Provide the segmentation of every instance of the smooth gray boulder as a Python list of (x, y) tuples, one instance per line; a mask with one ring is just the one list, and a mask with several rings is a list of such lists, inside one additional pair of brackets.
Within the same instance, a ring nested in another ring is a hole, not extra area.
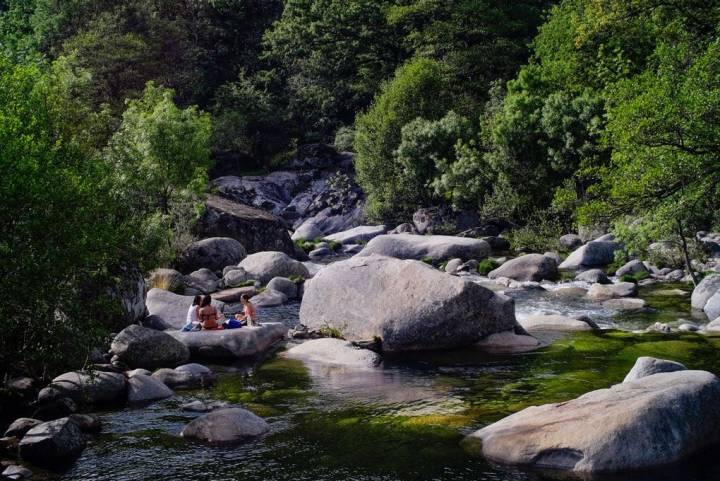
[(704, 306), (703, 310), (709, 319), (714, 319), (720, 317), (720, 291), (719, 291), (711, 297)]
[(628, 373), (622, 382), (630, 382), (652, 375), (660, 373), (681, 371), (687, 369), (683, 364), (673, 361), (644, 356), (637, 359), (633, 367)]
[(450, 348), (472, 344), (493, 333), (514, 329), (515, 323), (513, 299), (498, 294), (466, 279), (449, 275), (421, 262), (376, 255), (356, 257), (330, 265), (319, 272), (305, 288), (300, 314), (300, 322), (312, 330), (329, 326), (339, 329), (347, 340), (370, 340), (376, 337), (381, 338), (384, 351), (399, 351)]
[(720, 332), (720, 317), (719, 317), (714, 320), (710, 322), (706, 325), (704, 326), (704, 330), (711, 333), (715, 333)]
[(602, 302), (603, 307), (610, 309), (621, 310), (635, 310), (644, 309), (647, 305), (646, 301), (642, 299), (636, 298), (616, 298), (606, 300)]
[(131, 377), (128, 381), (127, 399), (129, 403), (145, 403), (158, 400), (165, 399), (174, 395), (173, 391), (161, 381), (154, 377), (141, 374)]
[(283, 293), (288, 299), (296, 299), (298, 296), (298, 285), (293, 281), (287, 278), (283, 277), (275, 277), (267, 284), (266, 288), (269, 290), (272, 290)]
[(254, 296), (258, 293), (258, 289), (252, 285), (247, 287), (243, 287), (231, 288), (216, 292), (211, 295), (214, 302), (219, 304), (234, 303), (239, 303), (243, 295), (247, 295), (252, 298)]
[(160, 381), (172, 389), (196, 389), (209, 387), (215, 382), (216, 377), (212, 370), (200, 364), (194, 363), (180, 366), (174, 369), (162, 368), (153, 373), (152, 377)]
[(26, 418), (22, 417), (15, 420), (10, 425), (6, 430), (3, 436), (6, 437), (14, 437), (21, 438), (31, 429), (43, 423), (43, 421), (37, 419), (31, 418)]
[(381, 357), (376, 353), (367, 349), (361, 349), (344, 340), (331, 338), (321, 338), (307, 341), (292, 347), (283, 354), (290, 358), (327, 364), (363, 369), (373, 368), (377, 366), (381, 363)]
[[(131, 325), (121, 331), (114, 339), (111, 345), (111, 352), (119, 358), (119, 360), (131, 368), (143, 368), (151, 370), (162, 367), (174, 367), (186, 363), (190, 357), (190, 353), (187, 347), (172, 336), (164, 332), (146, 328), (136, 325)], [(199, 333), (191, 332), (190, 334), (200, 335)]]
[(574, 250), (583, 245), (583, 241), (579, 235), (570, 233), (571, 234), (566, 234), (560, 237), (558, 241), (561, 247), (569, 251)]
[(244, 259), (247, 254), (245, 247), (238, 241), (229, 237), (212, 237), (192, 243), (179, 257), (177, 261), (178, 270), (182, 272), (187, 273), (203, 268), (207, 268), (213, 271), (222, 271), (227, 265), (237, 264)]
[(611, 240), (596, 240), (587, 243), (574, 251), (559, 265), (559, 270), (575, 270), (586, 269), (596, 267), (602, 267), (612, 263), (614, 260), (615, 251), (622, 249), (622, 244)]
[(310, 253), (309, 251), (308, 257), (311, 259), (319, 259), (328, 256), (335, 254), (333, 253), (335, 252), (328, 247), (319, 247), (315, 249), (313, 249)]
[(267, 289), (252, 298), (252, 303), (257, 307), (269, 307), (281, 305), (288, 301), (288, 297), (284, 293), (271, 289)]
[(542, 280), (555, 280), (559, 278), (558, 268), (555, 259), (541, 254), (527, 254), (508, 261), (487, 274), (490, 279), (495, 279), (499, 277), (505, 277), (519, 281), (531, 281), (538, 282)]
[(493, 334), (480, 341), (475, 345), (486, 351), (493, 353), (517, 353), (531, 351), (540, 347), (540, 341), (531, 335), (523, 334), (518, 334), (513, 330)]
[(701, 280), (694, 289), (691, 296), (691, 308), (699, 310), (703, 310), (706, 304), (712, 296), (713, 297), (717, 292), (720, 292), (720, 275), (714, 275), (708, 275)]
[(226, 408), (216, 410), (201, 416), (190, 422), (181, 432), (181, 436), (188, 439), (195, 439), (212, 443), (225, 443), (241, 441), (264, 434), (270, 429), (267, 422), (251, 412), (241, 408)]
[(579, 273), (575, 276), (575, 280), (580, 281), (591, 283), (607, 284), (611, 284), (611, 281), (605, 272), (601, 269), (591, 269)]
[(190, 351), (193, 357), (224, 360), (229, 359), (252, 357), (264, 352), (278, 341), (284, 338), (287, 333), (288, 329), (284, 324), (277, 322), (268, 322), (258, 326), (212, 331), (185, 332), (179, 331), (168, 331), (170, 335), (185, 345)]
[(380, 225), (376, 226), (360, 226), (330, 235), (324, 237), (324, 240), (338, 242), (342, 244), (357, 244), (363, 242), (367, 242), (380, 235), (387, 233), (388, 229), (386, 225)]
[(235, 268), (226, 271), (222, 279), (221, 284), (224, 288), (228, 288), (239, 287), (244, 284), (248, 281), (252, 280), (248, 273), (242, 267), (236, 266)]
[(531, 315), (522, 319), (518, 319), (518, 323), (526, 330), (530, 332), (543, 331), (589, 331), (598, 327), (595, 324), (586, 320), (573, 318), (567, 316), (557, 315)]
[(463, 263), (462, 259), (457, 258), (453, 259), (452, 259), (447, 262), (444, 269), (446, 273), (451, 274), (456, 274), (458, 270), (463, 264)]
[(126, 387), (126, 381), (124, 376), (118, 373), (95, 371), (91, 372), (79, 371), (71, 371), (58, 376), (38, 394), (38, 400), (43, 403), (61, 398), (69, 398), (78, 403), (95, 404), (115, 401), (123, 394)]
[(640, 260), (635, 259), (628, 262), (618, 269), (615, 274), (616, 276), (621, 277), (625, 275), (634, 275), (643, 272), (649, 272), (645, 264)]
[(491, 254), (491, 249), (489, 244), (483, 240), (470, 238), (438, 235), (388, 234), (374, 237), (357, 256), (364, 257), (376, 254), (401, 259), (413, 259), (420, 260), (424, 258), (431, 258), (437, 261), (441, 261), (459, 257), (464, 260), (473, 259), (483, 259)]
[(21, 458), (40, 467), (51, 468), (69, 462), (78, 457), (85, 447), (85, 439), (77, 422), (67, 417), (43, 423), (28, 431), (19, 443), (19, 451)]
[[(152, 288), (147, 295), (147, 303), (149, 315), (143, 322), (144, 325), (158, 330), (173, 329), (173, 330), (180, 329), (186, 324), (187, 312), (193, 301), (193, 296), (187, 296), (179, 295), (162, 289)], [(212, 305), (222, 312), (224, 308), (224, 303), (213, 299)]]
[(619, 297), (629, 297), (637, 294), (637, 285), (630, 282), (622, 282), (615, 284), (610, 284), (606, 285), (597, 283), (590, 286), (587, 295), (587, 297), (593, 300), (601, 301)]
[(291, 237), (292, 241), (301, 240), (312, 240), (320, 238), (324, 236), (324, 232), (320, 229), (316, 223), (311, 221), (306, 221), (295, 230)]
[(186, 285), (191, 288), (193, 288), (205, 294), (209, 294), (217, 291), (220, 278), (211, 270), (207, 268), (202, 268), (188, 274), (185, 279)]
[(18, 465), (11, 464), (6, 467), (2, 472), (2, 476), (7, 479), (11, 480), (15, 480), (28, 479), (33, 477), (33, 472), (25, 467)]
[(296, 260), (281, 252), (270, 251), (266, 252), (259, 252), (248, 256), (239, 264), (248, 274), (250, 278), (258, 280), (263, 284), (267, 284), (273, 277), (284, 277), (299, 276), (305, 278), (309, 278), (310, 274), (304, 264)]
[(464, 441), (468, 451), (480, 450), (489, 459), (499, 463), (591, 473), (644, 469), (676, 462), (720, 440), (720, 380), (709, 372), (687, 370), (657, 374), (588, 393), (570, 401), (527, 408), (475, 432)]

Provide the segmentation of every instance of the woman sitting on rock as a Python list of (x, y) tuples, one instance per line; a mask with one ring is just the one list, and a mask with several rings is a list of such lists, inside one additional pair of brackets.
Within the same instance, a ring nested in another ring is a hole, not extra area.
[(241, 297), (241, 302), (244, 307), (244, 311), (243, 314), (236, 314), (235, 316), (236, 320), (241, 321), (246, 321), (248, 326), (258, 326), (259, 324), (257, 317), (257, 312), (255, 306), (251, 303), (249, 295), (243, 294)]
[(202, 296), (196, 295), (193, 300), (192, 305), (189, 307), (186, 318), (186, 324), (181, 331), (193, 331), (200, 330), (201, 327), (198, 318), (198, 308), (202, 301)]
[(211, 305), (212, 297), (209, 295), (204, 296), (200, 305), (197, 311), (197, 316), (201, 323), (203, 330), (214, 330), (223, 329), (222, 325), (217, 322), (222, 318), (215, 307)]

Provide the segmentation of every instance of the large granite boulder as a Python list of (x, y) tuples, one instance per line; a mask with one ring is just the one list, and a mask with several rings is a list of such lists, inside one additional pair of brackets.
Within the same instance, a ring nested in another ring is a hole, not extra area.
[(185, 282), (187, 287), (196, 291), (202, 294), (210, 294), (218, 290), (220, 279), (212, 270), (205, 268), (200, 269), (192, 272), (185, 277)]
[(575, 280), (580, 281), (591, 283), (606, 284), (610, 284), (611, 281), (605, 272), (601, 269), (591, 269), (579, 273), (575, 276)]
[(291, 237), (292, 241), (301, 240), (313, 240), (321, 238), (324, 236), (324, 233), (318, 226), (314, 221), (307, 221), (298, 227), (294, 232)]
[(366, 349), (361, 349), (344, 340), (331, 338), (324, 338), (306, 341), (287, 350), (284, 354), (288, 357), (301, 360), (361, 369), (373, 368), (380, 364), (382, 358), (376, 353)]
[(185, 249), (176, 262), (178, 270), (182, 272), (187, 273), (203, 268), (207, 268), (213, 271), (222, 271), (227, 265), (237, 264), (244, 259), (247, 254), (245, 247), (235, 239), (228, 237), (211, 237), (193, 243)]
[(161, 381), (154, 377), (142, 374), (129, 377), (128, 384), (127, 399), (129, 403), (146, 403), (171, 397), (175, 393)]
[(213, 359), (229, 359), (251, 357), (266, 351), (275, 343), (285, 337), (288, 329), (283, 323), (269, 322), (259, 326), (213, 331), (185, 332), (179, 331), (168, 331), (169, 334), (187, 347), (193, 357)]
[(43, 403), (63, 398), (69, 398), (78, 403), (91, 404), (113, 402), (123, 395), (126, 387), (126, 381), (124, 376), (118, 373), (97, 371), (90, 372), (80, 371), (72, 371), (60, 375), (53, 379), (51, 383), (38, 393), (38, 400)]
[(164, 332), (135, 325), (131, 325), (121, 331), (113, 340), (111, 346), (111, 352), (123, 363), (132, 368), (143, 368), (151, 370), (162, 367), (174, 367), (186, 363), (190, 355), (188, 348), (170, 335)]
[(642, 469), (676, 462), (720, 440), (720, 380), (710, 372), (685, 370), (651, 375), (636, 380), (615, 385), (608, 389), (593, 391), (571, 401), (528, 408), (477, 431), (465, 440), (469, 449), (479, 448), (487, 458), (500, 463), (586, 472), (611, 472)]
[(559, 269), (564, 270), (574, 270), (587, 269), (595, 267), (602, 267), (611, 264), (614, 260), (615, 251), (623, 249), (622, 244), (613, 240), (596, 240), (587, 243), (574, 251), (560, 264)]
[(275, 277), (285, 277), (298, 276), (309, 279), (310, 275), (304, 264), (281, 252), (270, 251), (255, 253), (248, 256), (239, 264), (247, 273), (250, 278), (258, 280), (262, 283), (265, 284)]
[(375, 255), (356, 257), (330, 265), (321, 271), (306, 285), (300, 312), (300, 322), (313, 330), (328, 326), (339, 329), (347, 340), (369, 340), (379, 336), (385, 351), (397, 351), (451, 348), (475, 343), (487, 335), (515, 328), (514, 305), (510, 298), (497, 294), (471, 281), (444, 273), (421, 262)]
[(342, 244), (357, 244), (363, 242), (367, 242), (380, 235), (385, 234), (388, 230), (387, 226), (383, 225), (378, 225), (376, 226), (359, 226), (342, 232), (338, 232), (334, 234), (324, 237), (324, 240), (338, 242)]
[(43, 423), (29, 430), (19, 443), (19, 454), (25, 460), (40, 467), (51, 468), (67, 463), (78, 457), (85, 447), (85, 438), (77, 422), (70, 418), (67, 417)]
[(589, 331), (598, 327), (591, 321), (581, 319), (577, 319), (566, 316), (558, 315), (531, 315), (517, 321), (526, 330), (530, 332), (545, 331)]
[(283, 294), (289, 299), (296, 299), (299, 294), (298, 284), (290, 279), (282, 277), (274, 277), (266, 286), (267, 290), (273, 290), (279, 292)]
[(149, 273), (147, 281), (147, 285), (151, 289), (155, 288), (164, 290), (179, 294), (185, 292), (185, 276), (175, 269), (163, 268), (156, 268)]
[(192, 420), (182, 431), (181, 435), (185, 438), (198, 440), (213, 443), (225, 443), (242, 441), (266, 433), (269, 429), (267, 422), (249, 411), (239, 408), (227, 408), (216, 410)]
[[(186, 324), (187, 312), (193, 301), (193, 296), (182, 296), (162, 289), (154, 288), (147, 293), (147, 304), (149, 316), (143, 322), (144, 325), (159, 330), (171, 329), (175, 330), (180, 329)], [(214, 296), (212, 303), (221, 313), (224, 309), (225, 303), (215, 299), (219, 296)]]
[(240, 287), (225, 289), (212, 294), (212, 299), (220, 303), (240, 303), (242, 295), (247, 295), (251, 297), (255, 296), (257, 293), (257, 288), (253, 286), (246, 287)]
[(649, 272), (645, 264), (640, 260), (635, 259), (628, 262), (622, 266), (616, 271), (615, 275), (619, 277), (626, 275), (633, 275), (638, 274), (642, 272)]
[(420, 260), (428, 257), (438, 261), (460, 258), (464, 260), (473, 259), (479, 260), (491, 255), (491, 248), (488, 243), (480, 239), (435, 235), (428, 236), (408, 234), (389, 234), (376, 237), (370, 241), (358, 255), (362, 257), (370, 256), (375, 254), (400, 259), (413, 259)]
[(548, 256), (540, 254), (527, 254), (508, 261), (487, 274), (490, 279), (495, 279), (499, 277), (504, 277), (518, 281), (533, 281), (538, 282), (542, 280), (555, 280), (559, 278), (559, 274), (556, 260)]
[[(280, 251), (292, 256), (297, 254), (295, 246), (288, 233), (288, 224), (272, 213), (224, 198), (210, 195), (206, 201), (206, 210), (200, 222), (200, 230), (203, 236), (232, 238), (236, 240), (250, 253), (272, 250)], [(234, 262), (230, 262), (220, 267), (220, 269), (226, 265), (237, 264), (240, 259)]]
[(622, 382), (630, 382), (655, 374), (667, 372), (672, 372), (685, 370), (687, 369), (683, 364), (673, 361), (644, 356), (637, 359), (633, 367), (628, 373)]
[[(720, 292), (720, 275), (714, 274), (705, 277), (694, 289), (691, 298), (691, 305), (693, 309), (704, 310), (705, 306), (708, 302), (716, 293)], [(710, 317), (710, 319), (714, 319), (714, 317)]]

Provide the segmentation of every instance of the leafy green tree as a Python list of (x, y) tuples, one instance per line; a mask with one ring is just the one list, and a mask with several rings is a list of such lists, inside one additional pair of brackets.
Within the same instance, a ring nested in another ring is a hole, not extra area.
[(398, 69), (393, 79), (385, 85), (369, 110), (356, 119), (355, 149), (357, 153), (355, 163), (358, 179), (368, 196), (367, 214), (376, 219), (399, 220), (412, 211), (424, 194), (418, 191), (416, 179), (404, 175), (404, 166), (397, 160), (395, 152), (402, 140), (402, 127), (417, 118), (432, 120), (440, 118), (446, 113), (452, 103), (452, 98), (446, 83), (444, 66), (438, 62), (417, 57)]

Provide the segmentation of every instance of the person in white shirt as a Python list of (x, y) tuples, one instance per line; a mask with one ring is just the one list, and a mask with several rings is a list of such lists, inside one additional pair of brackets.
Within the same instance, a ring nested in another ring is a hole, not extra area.
[(181, 331), (192, 331), (200, 329), (200, 325), (198, 317), (198, 307), (200, 304), (203, 297), (197, 294), (194, 298), (192, 305), (188, 309), (186, 320), (186, 324)]

